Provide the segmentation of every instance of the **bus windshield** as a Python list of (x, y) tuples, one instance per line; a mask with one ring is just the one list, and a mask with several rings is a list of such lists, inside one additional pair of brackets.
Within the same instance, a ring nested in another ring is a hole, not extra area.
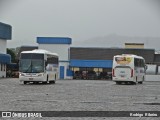
[(34, 59), (21, 59), (20, 64), (20, 72), (29, 73), (37, 73), (44, 72), (44, 60)]

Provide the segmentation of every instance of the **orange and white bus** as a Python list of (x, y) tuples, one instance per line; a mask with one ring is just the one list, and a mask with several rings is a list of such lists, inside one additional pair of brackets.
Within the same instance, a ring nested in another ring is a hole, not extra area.
[(145, 59), (143, 57), (135, 55), (129, 54), (123, 54), (121, 55), (117, 55), (113, 57), (113, 61), (112, 74), (112, 80), (116, 82), (116, 84), (127, 83), (135, 84), (138, 83), (142, 84), (145, 79), (145, 73), (147, 68), (145, 64)]

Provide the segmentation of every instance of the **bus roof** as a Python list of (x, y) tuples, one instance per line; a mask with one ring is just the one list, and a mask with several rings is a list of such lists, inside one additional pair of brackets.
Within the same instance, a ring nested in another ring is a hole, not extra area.
[(136, 58), (145, 59), (141, 56), (136, 55), (132, 54), (124, 54), (120, 55), (116, 55), (113, 57), (123, 57), (127, 56), (128, 57), (132, 57)]
[(57, 53), (53, 53), (49, 51), (41, 49), (34, 49), (36, 50), (27, 51), (23, 51), (20, 53), (31, 53), (44, 54), (48, 54), (58, 56), (58, 54)]

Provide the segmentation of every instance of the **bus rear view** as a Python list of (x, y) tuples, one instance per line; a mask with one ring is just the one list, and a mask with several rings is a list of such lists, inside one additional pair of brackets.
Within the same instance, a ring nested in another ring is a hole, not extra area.
[(142, 84), (145, 78), (145, 63), (144, 58), (140, 56), (132, 55), (122, 54), (124, 55), (118, 55), (114, 56), (113, 61), (112, 78), (112, 80), (116, 82), (116, 84), (126, 83), (137, 84), (135, 83), (140, 83)]

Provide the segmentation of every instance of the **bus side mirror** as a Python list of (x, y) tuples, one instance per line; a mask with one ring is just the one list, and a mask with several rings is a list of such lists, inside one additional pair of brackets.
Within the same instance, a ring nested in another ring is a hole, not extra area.
[(45, 67), (49, 64), (47, 63), (49, 62), (45, 61)]
[(19, 68), (21, 64), (20, 65), (21, 61), (19, 60), (18, 62)]
[(145, 64), (145, 70), (149, 69), (148, 68), (147, 64), (146, 66)]

